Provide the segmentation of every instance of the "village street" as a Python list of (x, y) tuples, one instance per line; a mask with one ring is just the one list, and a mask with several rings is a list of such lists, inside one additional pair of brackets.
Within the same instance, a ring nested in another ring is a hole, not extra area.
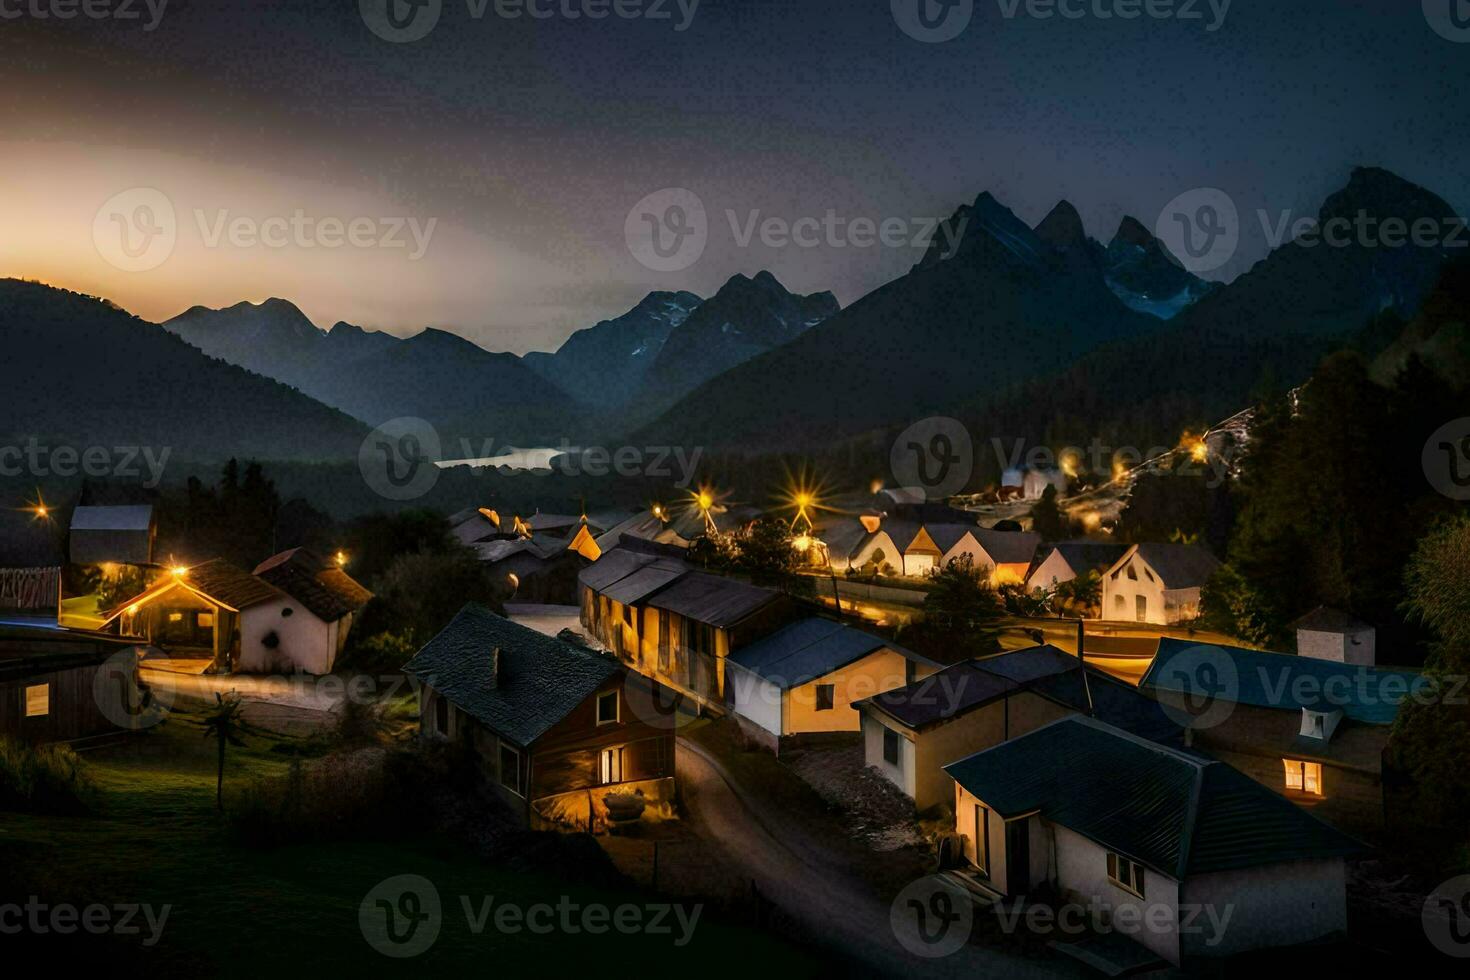
[(737, 786), (729, 771), (713, 756), (687, 737), (678, 739), (677, 774), (685, 791), (686, 817), (698, 834), (757, 885), (762, 895), (814, 936), (826, 936), (834, 948), (871, 967), (878, 975), (941, 977), (1005, 976), (1009, 978), (1082, 977), (1089, 975), (1081, 966), (1059, 956), (1045, 963), (1024, 960), (1004, 952), (967, 943), (949, 956), (927, 959), (905, 950), (896, 937), (890, 922), (890, 896), (879, 895), (849, 872), (830, 843), (793, 816)]

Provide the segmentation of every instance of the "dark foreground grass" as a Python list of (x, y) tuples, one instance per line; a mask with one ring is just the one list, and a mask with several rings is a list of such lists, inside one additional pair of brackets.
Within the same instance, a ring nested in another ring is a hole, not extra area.
[[(671, 915), (672, 935), (569, 932), (507, 934), (490, 925), (478, 936), (468, 924), (464, 902), (475, 908), (560, 903), (648, 906), (663, 899), (633, 886), (608, 888), (606, 867), (588, 868), (588, 880), (512, 870), (487, 862), (458, 840), (426, 834), (395, 840), (358, 840), (257, 849), (240, 846), (215, 808), (214, 744), (201, 737), (196, 718), (176, 712), (166, 723), (132, 742), (86, 755), (87, 768), (101, 791), (101, 812), (94, 816), (52, 817), (0, 812), (0, 906), (35, 896), (50, 906), (134, 903), (171, 907), (159, 942), (147, 947), (148, 926), (135, 936), (39, 933), (30, 928), (0, 937), (6, 951), (44, 956), (47, 964), (103, 967), (112, 977), (148, 974), (266, 978), (386, 974), (532, 976), (559, 976), (590, 971), (609, 976), (748, 975), (753, 969), (765, 977), (822, 975), (820, 961), (772, 936), (703, 914), (687, 946), (674, 945), (682, 931)], [(368, 892), (386, 877), (416, 874), (433, 881), (443, 904), (442, 929), (432, 948), (413, 959), (392, 960), (368, 945), (359, 925), (359, 907)], [(245, 747), (230, 749), (227, 787), (286, 773), (291, 761), (274, 737), (250, 736)]]

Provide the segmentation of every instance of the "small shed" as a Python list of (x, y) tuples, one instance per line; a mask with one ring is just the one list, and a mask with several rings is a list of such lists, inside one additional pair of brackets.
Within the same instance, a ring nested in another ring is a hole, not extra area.
[(154, 511), (152, 505), (128, 505), (124, 506), (79, 506), (74, 509), (70, 526), (70, 559), (73, 564), (88, 565), (114, 564), (147, 565), (153, 564), (157, 531)]
[(0, 734), (31, 742), (70, 741), (122, 730), (140, 701), (135, 656), (115, 657), (131, 644), (126, 639), (41, 623), (0, 623)]

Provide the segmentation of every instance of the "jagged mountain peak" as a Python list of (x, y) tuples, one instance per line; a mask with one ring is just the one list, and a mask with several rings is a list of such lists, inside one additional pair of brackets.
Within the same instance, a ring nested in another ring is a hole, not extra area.
[(1080, 214), (1070, 202), (1064, 199), (1058, 203), (1034, 229), (1038, 238), (1056, 248), (1068, 248), (1086, 244), (1088, 239)]
[(1132, 216), (1124, 216), (1109, 246), (1119, 245), (1129, 245), (1142, 248), (1147, 248), (1157, 243), (1155, 236), (1140, 222)]
[(1354, 220), (1362, 213), (1379, 219), (1398, 218), (1410, 223), (1420, 218), (1453, 218), (1456, 213), (1448, 203), (1428, 190), (1381, 167), (1361, 166), (1353, 169), (1347, 184), (1326, 199), (1319, 213), (1319, 221), (1323, 224), (1334, 219)]

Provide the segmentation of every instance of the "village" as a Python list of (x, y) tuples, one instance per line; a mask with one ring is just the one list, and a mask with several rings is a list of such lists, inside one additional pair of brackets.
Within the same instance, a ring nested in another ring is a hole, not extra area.
[[(1200, 600), (1222, 563), (1203, 544), (1168, 540), (1113, 543), (1110, 528), (1059, 541), (1036, 530), (1060, 499), (1094, 507), (1097, 495), (1059, 471), (1024, 469), (980, 497), (937, 501), (922, 487), (879, 486), (841, 495), (798, 480), (769, 508), (732, 504), (711, 486), (673, 494), (639, 512), (519, 513), (473, 505), (439, 520), (444, 548), (472, 579), (441, 578), (427, 560), (379, 597), (357, 579), (352, 548), (289, 547), (247, 566), (191, 550), (150, 504), (34, 501), (8, 511), (0, 546), (0, 732), (11, 772), (28, 767), (34, 809), (88, 821), (99, 782), (150, 810), (149, 781), (194, 785), (191, 824), (225, 820), (227, 849), (417, 833), (429, 826), (493, 863), (556, 869), (588, 884), (711, 904), (734, 936), (751, 927), (795, 946), (769, 955), (850, 957), (883, 974), (1187, 975), (1266, 962), (1344, 964), (1403, 950), (1418, 911), (1387, 892), (1398, 835), (1414, 823), (1407, 774), (1385, 770), (1400, 705), (1437, 691), (1420, 670), (1383, 661), (1374, 626), (1332, 607), (1306, 610), (1291, 624), (1292, 648), (1267, 650), (1209, 629)], [(443, 621), (391, 643), (382, 608), (430, 596)], [(392, 916), (361, 928), (371, 948), (397, 956)], [(1373, 945), (1349, 941), (1367, 919), (1380, 922)], [(356, 923), (356, 903), (324, 911)]]

